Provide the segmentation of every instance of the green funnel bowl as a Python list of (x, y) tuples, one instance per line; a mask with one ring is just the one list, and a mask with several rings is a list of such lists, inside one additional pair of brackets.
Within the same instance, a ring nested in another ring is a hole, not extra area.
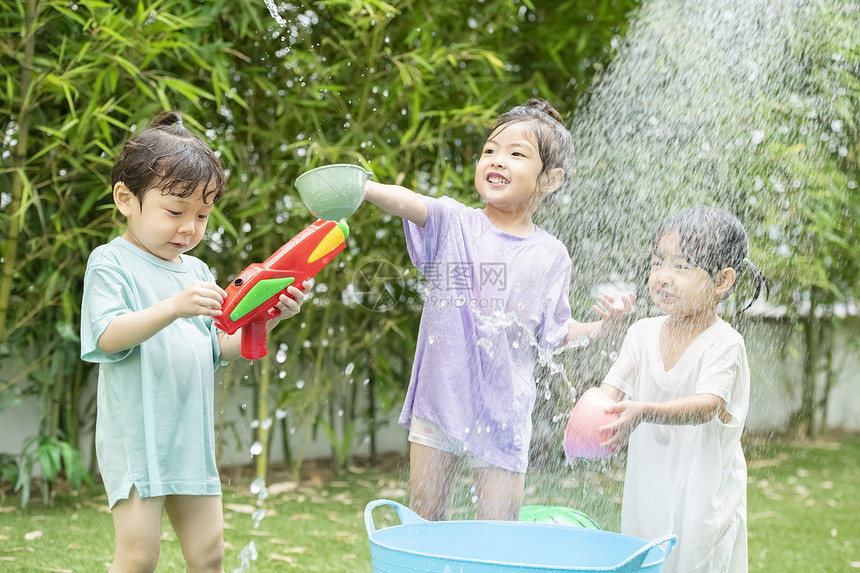
[(346, 164), (335, 164), (316, 168), (302, 174), (295, 180), (295, 185), (302, 200), (312, 213), (320, 219), (331, 220), (338, 220), (351, 216), (359, 207), (363, 200), (365, 182), (374, 175), (359, 166)]

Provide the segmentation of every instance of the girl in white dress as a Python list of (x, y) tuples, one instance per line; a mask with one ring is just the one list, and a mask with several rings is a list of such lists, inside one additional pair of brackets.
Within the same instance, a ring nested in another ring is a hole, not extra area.
[(749, 273), (755, 284), (755, 292), (745, 311), (768, 286), (768, 279), (749, 260), (747, 234), (738, 219), (726, 211), (708, 207), (688, 208), (662, 221), (653, 237), (649, 292), (651, 299), (666, 315), (637, 321), (628, 331), (619, 356), (599, 388), (617, 401), (606, 411), (620, 414), (616, 421), (601, 428), (609, 438), (602, 445), (616, 447), (629, 440), (628, 457), (622, 508), (622, 533), (650, 540), (671, 532), (678, 536), (678, 544), (663, 568), (668, 573), (738, 573), (747, 571), (746, 496), (746, 466), (740, 442), (749, 402), (749, 370), (743, 337), (717, 315), (717, 304), (732, 291), (740, 278)]

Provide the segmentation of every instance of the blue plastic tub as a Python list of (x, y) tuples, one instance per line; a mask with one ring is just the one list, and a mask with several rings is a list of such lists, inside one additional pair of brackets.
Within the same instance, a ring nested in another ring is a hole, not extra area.
[[(370, 542), (372, 571), (378, 573), (432, 572), (445, 573), (459, 573), (638, 572), (656, 573), (662, 571), (665, 559), (676, 542), (676, 536), (668, 535), (649, 543), (642, 539), (610, 532), (551, 524), (493, 521), (464, 521), (432, 522), (424, 520), (406, 507), (394, 501), (382, 499), (370, 502), (365, 508), (365, 522)], [(392, 506), (396, 511), (402, 525), (376, 530), (371, 510), (380, 506)]]

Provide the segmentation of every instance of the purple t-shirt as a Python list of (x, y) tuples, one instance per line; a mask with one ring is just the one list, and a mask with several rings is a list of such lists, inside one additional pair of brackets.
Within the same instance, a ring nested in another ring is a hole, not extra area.
[(425, 198), (429, 211), (424, 228), (403, 220), (410, 259), (425, 276), (425, 300), (410, 383), (399, 422), (408, 428), (413, 414), (439, 424), (448, 435), (464, 443), (469, 453), (491, 464), (515, 472), (526, 472), (531, 434), (531, 415), (537, 393), (533, 373), (538, 353), (558, 348), (573, 323), (568, 299), (571, 262), (564, 244), (541, 228), (529, 236), (513, 236), (494, 227), (482, 211), (465, 206), (450, 198)]

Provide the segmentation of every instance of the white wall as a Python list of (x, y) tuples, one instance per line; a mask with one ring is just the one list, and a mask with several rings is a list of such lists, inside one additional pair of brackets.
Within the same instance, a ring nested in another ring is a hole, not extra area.
[[(769, 322), (758, 322), (746, 325), (743, 329), (750, 364), (751, 380), (750, 406), (746, 426), (747, 430), (761, 432), (783, 430), (786, 426), (791, 412), (801, 405), (801, 384), (803, 364), (801, 360), (803, 346), (802, 333), (792, 326)], [(826, 418), (827, 427), (834, 430), (860, 431), (860, 356), (844, 340), (838, 342), (834, 357), (835, 383), (831, 391)]]

